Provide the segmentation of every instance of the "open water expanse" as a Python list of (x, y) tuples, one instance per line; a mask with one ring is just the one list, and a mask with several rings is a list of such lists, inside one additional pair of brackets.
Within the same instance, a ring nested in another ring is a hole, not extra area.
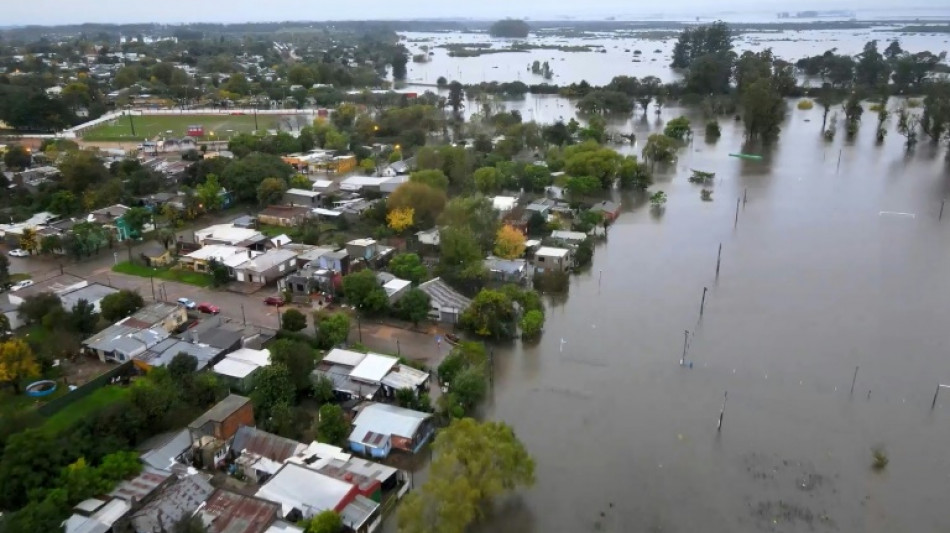
[[(792, 102), (779, 140), (771, 149), (748, 149), (765, 157), (762, 161), (742, 161), (728, 155), (743, 150), (742, 123), (722, 118), (723, 136), (712, 145), (703, 138), (701, 115), (677, 107), (610, 121), (611, 130), (636, 133), (641, 140), (681, 113), (691, 117), (696, 135), (674, 166), (657, 171), (652, 191), (665, 190), (670, 200), (662, 212), (652, 211), (644, 194), (615, 193), (624, 211), (596, 251), (592, 268), (574, 277), (568, 295), (548, 302), (546, 330), (539, 344), (515, 344), (495, 348), (495, 385), (485, 415), (511, 424), (537, 461), (537, 485), (500, 504), (483, 531), (502, 532), (943, 532), (950, 531), (950, 390), (944, 390), (931, 410), (936, 386), (950, 381), (950, 208), (938, 220), (950, 183), (946, 149), (923, 140), (909, 156), (891, 118), (886, 142), (875, 143), (876, 114), (867, 111), (856, 139), (827, 142), (820, 136), (821, 110), (801, 111)], [(666, 66), (671, 43), (621, 44), (622, 48), (664, 49), (656, 63), (632, 63), (607, 40), (608, 55), (536, 52), (460, 59), (437, 56), (432, 63), (411, 66), (410, 78), (432, 82), (439, 74), (466, 81), (525, 79), (531, 58), (556, 55), (556, 82), (606, 83), (616, 74), (672, 76)], [(833, 48), (857, 53), (871, 32), (806, 33), (822, 36), (820, 42), (758, 42), (791, 59)], [(568, 99), (532, 95), (505, 105), (540, 123), (575, 116)], [(700, 201), (700, 186), (687, 182), (691, 169), (717, 172), (712, 202)], [(947, 50), (946, 37), (901, 37), (906, 49)], [(891, 463), (880, 473), (871, 468), (873, 447), (885, 448)], [(690, 332), (687, 360), (693, 368), (680, 366), (685, 330)], [(478, 37), (440, 34), (439, 38), (478, 41)], [(626, 153), (639, 153), (642, 143), (619, 148)], [(717, 249), (722, 244), (721, 273), (716, 275)], [(722, 431), (716, 427), (727, 391)], [(704, 288), (708, 288), (703, 316), (699, 310)]]

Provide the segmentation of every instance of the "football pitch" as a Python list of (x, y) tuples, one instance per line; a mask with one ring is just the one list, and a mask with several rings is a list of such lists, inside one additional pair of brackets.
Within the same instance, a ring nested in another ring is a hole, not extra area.
[[(189, 126), (202, 126), (204, 130), (203, 140), (226, 140), (231, 136), (238, 133), (248, 133), (257, 130), (288, 129), (286, 122), (295, 117), (275, 115), (257, 115), (257, 128), (254, 115), (134, 115), (131, 124), (128, 116), (123, 116), (96, 126), (84, 132), (81, 136), (86, 141), (135, 141), (154, 140), (160, 137), (183, 137), (187, 134)], [(131, 134), (134, 122), (135, 135)]]

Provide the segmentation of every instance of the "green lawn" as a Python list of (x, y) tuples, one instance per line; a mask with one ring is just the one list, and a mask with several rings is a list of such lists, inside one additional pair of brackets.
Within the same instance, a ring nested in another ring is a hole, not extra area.
[(29, 273), (14, 273), (9, 275), (9, 282), (14, 283), (21, 281), (32, 278)]
[(44, 430), (55, 433), (65, 430), (72, 424), (108, 406), (118, 402), (128, 397), (130, 393), (130, 387), (107, 385), (95, 391), (88, 396), (69, 405), (47, 419), (42, 426)]
[[(113, 121), (103, 123), (82, 133), (82, 139), (90, 141), (132, 141), (151, 140), (160, 136), (185, 137), (189, 125), (200, 125), (204, 127), (205, 136), (198, 140), (227, 140), (230, 135), (255, 131), (255, 115), (190, 115), (132, 116), (135, 130), (134, 137), (128, 116), (118, 118)], [(258, 115), (257, 124), (260, 130), (275, 129), (280, 121), (281, 115)]]
[(208, 274), (179, 269), (165, 268), (152, 268), (137, 264), (127, 262), (123, 262), (116, 265), (112, 268), (113, 272), (142, 277), (153, 277), (164, 280), (189, 284), (204, 287), (212, 286), (213, 281), (212, 277)]

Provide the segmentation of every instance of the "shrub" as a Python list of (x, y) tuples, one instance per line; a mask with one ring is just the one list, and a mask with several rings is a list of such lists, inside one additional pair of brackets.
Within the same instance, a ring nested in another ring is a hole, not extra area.
[(807, 99), (803, 99), (798, 102), (797, 107), (800, 110), (811, 110), (814, 106), (814, 101)]

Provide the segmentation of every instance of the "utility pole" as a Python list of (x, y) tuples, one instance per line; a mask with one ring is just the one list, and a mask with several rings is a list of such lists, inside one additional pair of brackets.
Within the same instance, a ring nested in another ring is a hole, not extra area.
[(850, 395), (854, 396), (853, 395), (853, 393), (856, 381), (856, 378), (858, 374), (859, 366), (856, 366), (853, 377), (853, 379), (850, 391)]
[(737, 202), (736, 209), (734, 227), (737, 227), (738, 220), (739, 214), (739, 210), (741, 199), (742, 198), (737, 198)]
[(939, 211), (938, 221), (941, 220), (942, 220), (942, 216), (944, 211), (945, 203), (945, 199), (941, 201), (940, 213)]
[(716, 274), (717, 279), (719, 276), (721, 263), (721, 259), (722, 243), (719, 244), (719, 245), (717, 257)]
[(719, 419), (717, 428), (717, 432), (721, 431), (722, 424), (723, 420), (727, 397), (727, 391), (725, 391), (724, 394), (724, 398)]
[(397, 349), (397, 356), (401, 357), (401, 353), (400, 342), (398, 338), (396, 339)]
[(128, 111), (129, 121), (130, 123), (131, 133), (134, 138), (136, 135), (134, 124), (134, 122), (131, 107)]
[(701, 303), (700, 314), (701, 318), (703, 315), (706, 296), (708, 290), (707, 286), (703, 288), (703, 293)]
[(680, 366), (685, 366), (688, 346), (689, 330), (684, 330), (684, 338), (683, 353), (680, 362)]
[(150, 276), (151, 288), (152, 295), (153, 301), (156, 300), (155, 288), (154, 281), (154, 276)]
[(363, 341), (362, 338), (361, 323), (361, 319), (359, 315), (357, 313), (358, 332), (360, 345)]
[(242, 321), (244, 326), (246, 326), (247, 325), (245, 311), (243, 303), (241, 305), (242, 317)]

